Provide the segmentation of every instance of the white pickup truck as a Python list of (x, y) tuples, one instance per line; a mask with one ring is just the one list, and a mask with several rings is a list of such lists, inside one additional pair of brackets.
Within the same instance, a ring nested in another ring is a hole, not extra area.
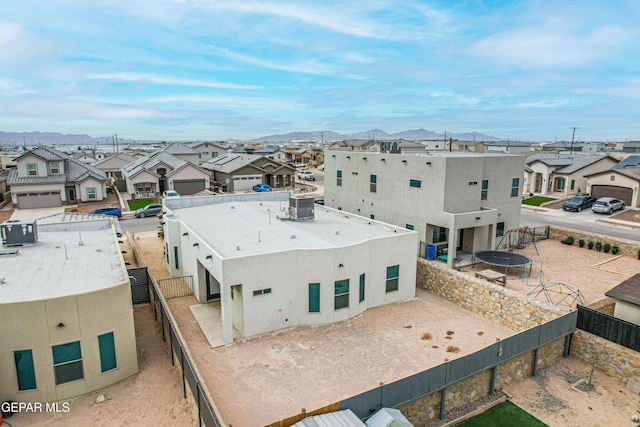
[(301, 180), (315, 181), (316, 178), (314, 174), (309, 170), (301, 170), (297, 171), (297, 178)]

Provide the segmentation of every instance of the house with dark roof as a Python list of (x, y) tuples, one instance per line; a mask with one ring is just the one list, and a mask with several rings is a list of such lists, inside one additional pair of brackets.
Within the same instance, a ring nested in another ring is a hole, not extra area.
[(187, 145), (180, 143), (172, 143), (167, 146), (160, 150), (160, 151), (168, 153), (180, 159), (191, 163), (197, 166), (201, 161), (201, 153), (193, 148)]
[(16, 158), (17, 167), (11, 170), (7, 179), (7, 185), (11, 188), (13, 206), (21, 209), (51, 207), (74, 204), (81, 202), (98, 202), (106, 199), (106, 186), (107, 176), (103, 171), (95, 167), (84, 163), (50, 147), (41, 146)]
[(623, 146), (622, 151), (628, 153), (640, 153), (640, 141), (628, 141), (630, 142), (626, 142)]
[(126, 192), (126, 183), (122, 174), (122, 168), (135, 161), (137, 158), (129, 154), (122, 152), (115, 154), (93, 164), (93, 166), (105, 172), (110, 184), (116, 186), (119, 191)]
[(618, 318), (637, 325), (640, 325), (640, 273), (638, 273), (618, 285), (604, 294), (607, 296), (616, 300), (614, 310), (614, 317)]
[(613, 197), (622, 200), (627, 206), (636, 207), (640, 207), (640, 197), (639, 193), (640, 183), (640, 154), (634, 156), (630, 156), (616, 164), (611, 169), (586, 175), (587, 179), (587, 189), (593, 197)]
[(485, 152), (493, 152), (491, 153), (499, 152), (507, 154), (514, 154), (525, 153), (534, 151), (534, 147), (530, 143), (526, 142), (518, 141), (489, 141), (482, 143), (485, 147)]
[(566, 196), (578, 194), (587, 190), (587, 175), (608, 170), (619, 162), (616, 159), (604, 154), (593, 155), (576, 153), (572, 154), (561, 154), (537, 153), (526, 158), (524, 176), (524, 193), (545, 194), (552, 194), (560, 196)]
[(198, 141), (185, 144), (192, 149), (198, 151), (200, 154), (199, 160), (199, 164), (205, 163), (205, 162), (225, 153), (230, 149), (225, 143), (218, 143), (202, 141)]
[(377, 143), (373, 140), (356, 139), (354, 140), (347, 140), (337, 141), (331, 144), (330, 147), (335, 148), (339, 148), (346, 149), (354, 151), (366, 151), (377, 150)]
[(251, 191), (254, 185), (262, 183), (266, 183), (275, 188), (281, 188), (290, 187), (294, 185), (295, 168), (289, 165), (283, 164), (267, 157), (253, 154), (243, 153), (228, 153), (215, 158), (202, 165), (202, 168), (212, 171), (214, 180), (222, 186), (223, 191), (235, 192), (242, 191)]
[(167, 190), (174, 190), (183, 195), (190, 195), (210, 188), (210, 175), (208, 171), (195, 164), (177, 157), (165, 150), (161, 150), (138, 159), (122, 168), (122, 172), (126, 185), (126, 191), (134, 198), (152, 198)]

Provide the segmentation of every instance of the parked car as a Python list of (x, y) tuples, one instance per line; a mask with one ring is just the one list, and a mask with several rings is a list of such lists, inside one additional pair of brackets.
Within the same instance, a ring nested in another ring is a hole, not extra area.
[(90, 214), (99, 215), (108, 215), (115, 216), (119, 218), (123, 217), (122, 216), (121, 210), (117, 207), (111, 206), (105, 206), (96, 209), (90, 212)]
[(588, 195), (576, 195), (567, 201), (563, 203), (562, 208), (567, 211), (575, 211), (579, 212), (583, 209), (588, 208), (592, 206), (596, 200), (595, 198)]
[(610, 214), (617, 210), (621, 210), (625, 208), (625, 203), (621, 200), (609, 197), (604, 197), (596, 200), (591, 208), (593, 212)]
[(297, 175), (298, 179), (304, 179), (310, 181), (315, 181), (316, 178), (312, 171), (308, 170), (299, 170), (298, 172), (297, 170)]
[(272, 190), (271, 186), (270, 185), (265, 183), (261, 183), (253, 186), (253, 190), (257, 192), (271, 192)]
[(323, 171), (324, 171), (325, 166), (324, 163), (318, 166), (318, 170)]
[(162, 212), (162, 204), (157, 204), (153, 203), (155, 204), (150, 204), (142, 208), (137, 209), (135, 212), (135, 217), (138, 218), (143, 218), (156, 215)]
[(163, 192), (163, 198), (167, 199), (170, 198), (179, 198), (180, 196), (180, 194), (173, 190), (168, 190)]

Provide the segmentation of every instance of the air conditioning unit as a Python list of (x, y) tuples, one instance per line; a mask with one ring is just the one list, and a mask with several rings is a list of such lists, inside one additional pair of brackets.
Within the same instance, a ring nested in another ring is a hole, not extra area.
[(2, 242), (3, 246), (12, 246), (35, 245), (38, 239), (37, 232), (36, 220), (8, 220), (0, 224), (0, 233), (2, 236)]
[(289, 200), (289, 215), (290, 219), (295, 221), (302, 220), (310, 220), (314, 219), (314, 203), (315, 199), (312, 197), (291, 197)]

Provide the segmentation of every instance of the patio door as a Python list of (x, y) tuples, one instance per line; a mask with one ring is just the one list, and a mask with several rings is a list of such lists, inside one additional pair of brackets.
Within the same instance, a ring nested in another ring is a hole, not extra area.
[(207, 270), (205, 274), (206, 290), (206, 300), (209, 301), (221, 298), (220, 297), (220, 284)]

